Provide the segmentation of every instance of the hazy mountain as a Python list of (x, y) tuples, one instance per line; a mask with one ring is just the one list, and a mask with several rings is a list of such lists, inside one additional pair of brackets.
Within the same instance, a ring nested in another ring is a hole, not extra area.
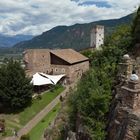
[(22, 41), (29, 40), (33, 38), (33, 36), (29, 35), (21, 35), (9, 36), (0, 34), (0, 48), (8, 47), (12, 47), (14, 45)]
[(130, 24), (132, 20), (133, 16), (133, 14), (126, 16), (119, 19), (115, 19), (98, 21), (89, 23), (81, 24), (77, 24), (70, 26), (59, 26), (55, 27), (50, 30), (45, 32), (40, 35), (35, 37), (28, 41), (24, 41), (14, 45), (14, 48), (22, 50), (28, 48), (73, 48), (78, 50), (81, 49), (88, 47), (89, 47), (90, 37), (90, 32), (94, 25), (98, 24), (100, 25), (104, 25), (105, 27), (105, 33), (108, 34), (114, 30), (116, 26), (123, 24)]

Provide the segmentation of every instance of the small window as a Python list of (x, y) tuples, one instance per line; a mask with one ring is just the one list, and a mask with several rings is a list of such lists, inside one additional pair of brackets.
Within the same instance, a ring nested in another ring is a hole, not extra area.
[(63, 67), (62, 69), (62, 73), (65, 73), (65, 69)]
[(56, 67), (55, 69), (56, 73), (58, 70)]

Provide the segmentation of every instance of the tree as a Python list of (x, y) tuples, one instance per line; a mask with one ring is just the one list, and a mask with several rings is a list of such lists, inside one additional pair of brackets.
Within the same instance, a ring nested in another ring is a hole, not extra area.
[(140, 5), (137, 11), (136, 16), (133, 23), (132, 30), (133, 44), (135, 45), (136, 44), (140, 44)]
[[(110, 36), (108, 41), (106, 45), (102, 47), (102, 50), (97, 50), (93, 52), (87, 51), (82, 53), (84, 54), (90, 58), (91, 63), (91, 67), (89, 71), (85, 74), (84, 74), (77, 87), (77, 89), (74, 94), (70, 97), (70, 104), (71, 108), (70, 117), (70, 125), (73, 130), (75, 130), (77, 126), (76, 126), (72, 124), (77, 124), (77, 120), (80, 118), (81, 123), (84, 129), (84, 133), (88, 135), (89, 138), (94, 140), (95, 139), (104, 140), (106, 135), (105, 126), (106, 128), (106, 116), (109, 110), (109, 107), (111, 102), (110, 101), (112, 97), (112, 89), (115, 83), (115, 80), (117, 72), (117, 67), (123, 55), (126, 53), (131, 40), (130, 29), (130, 27), (125, 25), (117, 28), (115, 32)], [(76, 116), (80, 116), (79, 118)]]
[(32, 85), (30, 83), (30, 79), (26, 77), (25, 71), (24, 70), (20, 65), (20, 63), (11, 59), (9, 62), (3, 65), (2, 66), (0, 69), (0, 98), (2, 106), (7, 107), (5, 108), (19, 109), (25, 107), (30, 101), (31, 103), (32, 95)]
[(105, 45), (114, 45), (118, 47), (116, 48), (119, 48), (125, 51), (131, 47), (131, 44), (130, 46), (132, 38), (131, 33), (131, 27), (132, 26), (128, 25), (123, 24), (123, 25), (118, 26), (114, 32), (109, 36), (107, 38), (105, 42)]

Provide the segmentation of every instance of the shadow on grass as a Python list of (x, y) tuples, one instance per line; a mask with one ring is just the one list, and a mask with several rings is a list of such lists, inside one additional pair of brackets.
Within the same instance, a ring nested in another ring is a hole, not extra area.
[(22, 107), (18, 108), (14, 108), (4, 105), (0, 104), (0, 113), (9, 114), (17, 114), (23, 111), (25, 110), (23, 109), (27, 109), (26, 108), (31, 106), (32, 104), (32, 99), (30, 102), (26, 103), (27, 104)]

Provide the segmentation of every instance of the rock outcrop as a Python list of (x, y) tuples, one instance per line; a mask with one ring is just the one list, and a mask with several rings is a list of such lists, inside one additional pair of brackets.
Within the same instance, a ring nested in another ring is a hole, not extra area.
[(111, 104), (109, 117), (107, 130), (108, 134), (106, 139), (109, 140), (137, 140), (139, 136), (140, 128), (140, 90), (139, 69), (139, 65), (138, 61), (134, 60), (136, 61), (133, 60), (129, 57), (125, 55), (123, 58), (123, 63), (120, 63), (120, 68), (118, 76), (119, 82), (115, 89), (115, 94)]

